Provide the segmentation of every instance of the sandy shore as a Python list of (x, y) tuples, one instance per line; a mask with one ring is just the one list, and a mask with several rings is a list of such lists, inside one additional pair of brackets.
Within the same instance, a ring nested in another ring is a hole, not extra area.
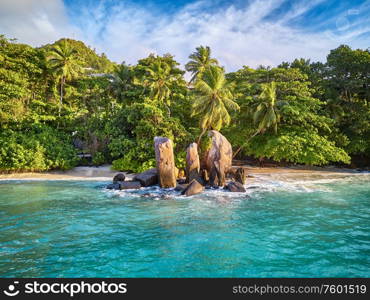
[[(112, 171), (110, 165), (105, 165), (98, 167), (77, 167), (67, 171), (55, 171), (32, 173), (33, 172), (25, 173), (0, 174), (0, 180), (20, 180), (24, 179), (35, 180), (82, 180), (111, 181), (114, 175), (118, 173), (117, 171)], [(128, 179), (132, 178), (135, 174), (125, 174)]]
[[(111, 181), (113, 177), (118, 171), (112, 171), (110, 164), (98, 167), (77, 167), (68, 171), (54, 171), (38, 173), (24, 173), (4, 174), (0, 174), (0, 180), (20, 180), (24, 179), (31, 180), (83, 180), (106, 181)], [(326, 167), (322, 168), (315, 167), (311, 168), (303, 167), (290, 167), (284, 168), (280, 167), (272, 168), (269, 167), (263, 168), (248, 166), (243, 166), (247, 169), (247, 174), (251, 176), (268, 176), (274, 178), (282, 177), (286, 179), (291, 179), (298, 178), (303, 179), (306, 177), (332, 177), (354, 175), (364, 173), (351, 169), (342, 169)], [(135, 175), (133, 174), (126, 174), (126, 178), (130, 179)]]

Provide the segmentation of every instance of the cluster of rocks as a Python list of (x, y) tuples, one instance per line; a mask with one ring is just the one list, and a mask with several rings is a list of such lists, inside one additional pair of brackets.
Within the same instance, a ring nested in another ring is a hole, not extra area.
[(108, 189), (124, 190), (125, 189), (138, 189), (142, 187), (146, 187), (158, 184), (158, 173), (156, 168), (152, 168), (152, 169), (147, 170), (134, 176), (132, 180), (125, 181), (125, 176), (123, 173), (119, 173), (113, 177), (113, 183), (108, 185), (107, 188)]
[(185, 178), (183, 178), (181, 172), (176, 168), (174, 158), (172, 141), (165, 137), (154, 137), (154, 143), (157, 167), (135, 175), (132, 180), (126, 181), (124, 173), (118, 173), (113, 179), (113, 183), (107, 186), (108, 189), (136, 189), (158, 184), (162, 188), (174, 188), (182, 194), (188, 196), (194, 195), (202, 192), (207, 188), (218, 188), (222, 187), (232, 192), (245, 192), (244, 185), (246, 181), (246, 173), (244, 168), (232, 168), (232, 149), (231, 145), (225, 137), (217, 131), (213, 130), (208, 133), (212, 140), (212, 145), (205, 157), (203, 165), (201, 163), (198, 152), (198, 145), (194, 142), (187, 147)]

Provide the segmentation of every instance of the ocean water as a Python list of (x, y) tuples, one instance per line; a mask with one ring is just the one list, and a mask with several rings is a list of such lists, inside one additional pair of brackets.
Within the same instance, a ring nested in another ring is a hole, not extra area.
[(72, 181), (0, 181), (0, 277), (370, 277), (370, 174), (358, 174), (353, 176), (285, 178), (261, 176), (246, 184), (247, 194), (231, 193), (221, 190), (208, 190), (203, 194), (185, 198), (170, 190), (165, 195), (156, 187), (142, 189), (138, 191), (115, 192), (104, 189), (106, 182)]

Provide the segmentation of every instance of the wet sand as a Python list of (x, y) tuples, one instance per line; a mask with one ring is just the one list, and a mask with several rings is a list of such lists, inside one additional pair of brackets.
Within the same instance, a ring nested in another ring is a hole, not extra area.
[[(35, 173), (24, 173), (0, 174), (0, 180), (83, 180), (106, 181), (111, 181), (114, 175), (119, 172), (111, 170), (110, 164), (98, 167), (77, 167), (68, 171), (54, 171)], [(253, 182), (253, 176), (257, 176), (270, 177), (276, 179), (300, 179), (316, 177), (330, 177), (334, 178), (351, 175), (362, 174), (364, 173), (351, 169), (324, 167), (321, 168), (317, 167), (307, 168), (309, 167), (268, 167), (264, 168), (249, 166), (242, 166), (247, 169), (247, 173)], [(135, 174), (129, 174), (125, 173), (127, 179), (132, 179)]]

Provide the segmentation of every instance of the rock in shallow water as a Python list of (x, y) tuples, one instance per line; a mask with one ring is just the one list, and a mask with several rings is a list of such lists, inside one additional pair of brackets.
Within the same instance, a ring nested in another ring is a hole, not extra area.
[(225, 186), (225, 173), (227, 173), (229, 169), (232, 165), (232, 149), (231, 145), (227, 139), (223, 135), (217, 131), (213, 130), (209, 131), (209, 136), (212, 137), (212, 144), (207, 156), (206, 163), (210, 184), (213, 186), (217, 185), (221, 187)]
[(114, 183), (112, 184), (108, 184), (106, 188), (108, 189), (112, 189), (119, 190), (120, 188), (120, 184), (118, 183)]
[(198, 194), (204, 191), (204, 186), (200, 184), (197, 180), (194, 179), (186, 188), (187, 189), (183, 190), (181, 194), (184, 195), (189, 196), (193, 195)]
[(186, 179), (188, 183), (192, 181), (194, 179), (199, 179), (200, 177), (200, 162), (198, 152), (198, 148), (197, 143), (191, 143), (188, 147), (186, 151), (187, 151), (186, 158)]
[(229, 183), (228, 183), (226, 188), (231, 192), (246, 192), (246, 191), (244, 187), (241, 183), (237, 182), (231, 182)]
[(234, 177), (235, 177), (236, 182), (238, 182), (244, 185), (245, 183), (246, 185), (246, 180), (247, 176), (246, 172), (244, 168), (238, 168), (235, 173)]
[(165, 137), (155, 137), (154, 140), (155, 151), (156, 159), (156, 163), (158, 171), (158, 178), (160, 187), (165, 188), (170, 188), (176, 186), (175, 165), (174, 158), (172, 141)]
[(125, 181), (125, 177), (124, 173), (119, 173), (115, 175), (113, 179), (113, 183), (123, 182)]
[(142, 184), (141, 185), (145, 187), (157, 184), (158, 182), (158, 173), (156, 168), (153, 168), (138, 174), (133, 178), (134, 181), (138, 181)]
[(179, 191), (181, 192), (185, 190), (188, 186), (188, 184), (182, 184), (178, 183), (176, 186), (175, 191)]
[(141, 183), (138, 181), (127, 181), (119, 183), (119, 189), (123, 190), (128, 189), (140, 189), (141, 187)]

